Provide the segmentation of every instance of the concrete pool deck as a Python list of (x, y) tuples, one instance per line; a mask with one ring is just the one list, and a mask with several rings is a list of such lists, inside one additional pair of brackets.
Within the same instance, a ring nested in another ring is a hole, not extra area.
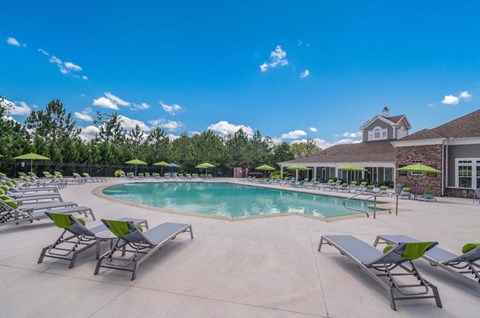
[[(325, 245), (320, 254), (317, 249), (321, 234), (351, 234), (372, 244), (377, 234), (405, 234), (424, 240), (437, 240), (441, 247), (452, 252), (459, 252), (466, 242), (480, 242), (480, 204), (473, 204), (471, 199), (440, 198), (438, 203), (400, 200), (399, 216), (384, 214), (378, 215), (377, 219), (361, 217), (330, 222), (294, 215), (282, 217), (255, 218), (237, 222), (162, 212), (104, 199), (93, 195), (92, 191), (102, 184), (89, 183), (60, 190), (64, 199), (91, 207), (97, 218), (120, 218), (125, 216), (148, 219), (151, 226), (166, 222), (191, 223), (196, 237), (192, 241), (187, 234), (181, 235), (166, 245), (140, 267), (136, 280), (131, 282), (129, 273), (104, 269), (94, 277), (95, 253), (93, 248), (79, 257), (74, 268), (70, 270), (66, 261), (47, 259), (41, 264), (36, 263), (42, 248), (52, 243), (61, 232), (46, 219), (30, 224), (0, 226), (0, 316), (5, 317), (143, 317), (426, 317), (477, 317), (480, 306), (480, 284), (432, 267), (422, 260), (417, 261), (418, 268), (425, 277), (438, 287), (444, 309), (436, 307), (433, 300), (404, 301), (397, 304), (397, 313), (391, 310), (383, 289), (334, 248)], [(107, 185), (118, 183), (119, 179), (109, 179)], [(87, 226), (99, 224), (87, 219)]]

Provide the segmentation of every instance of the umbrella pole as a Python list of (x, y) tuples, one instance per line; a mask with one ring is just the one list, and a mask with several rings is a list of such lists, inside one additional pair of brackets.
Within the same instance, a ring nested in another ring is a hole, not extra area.
[(298, 182), (299, 172), (299, 170), (296, 170), (296, 182)]
[(31, 160), (31, 171), (29, 172), (33, 172), (33, 160)]

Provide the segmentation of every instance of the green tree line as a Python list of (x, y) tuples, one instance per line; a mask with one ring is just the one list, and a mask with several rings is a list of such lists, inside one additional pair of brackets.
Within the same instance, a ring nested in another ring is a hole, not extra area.
[(181, 166), (181, 171), (189, 172), (199, 163), (210, 162), (226, 175), (231, 175), (234, 167), (241, 166), (252, 168), (266, 163), (278, 168), (277, 163), (310, 155), (320, 150), (310, 138), (306, 143), (291, 144), (284, 142), (276, 145), (270, 137), (263, 136), (258, 130), (250, 137), (241, 129), (225, 137), (220, 136), (209, 130), (191, 136), (186, 132), (181, 133), (179, 137), (174, 139), (170, 138), (165, 130), (156, 126), (146, 134), (138, 125), (130, 130), (123, 129), (121, 116), (116, 113), (104, 114), (97, 112), (94, 123), (100, 130), (91, 140), (82, 139), (80, 128), (60, 100), (51, 100), (44, 109), (32, 111), (22, 124), (12, 119), (9, 114), (10, 106), (0, 97), (0, 153), (5, 161), (24, 153), (34, 152), (49, 157), (53, 163), (81, 163), (110, 165), (115, 166), (135, 158), (145, 161), (150, 165), (158, 161), (175, 162)]

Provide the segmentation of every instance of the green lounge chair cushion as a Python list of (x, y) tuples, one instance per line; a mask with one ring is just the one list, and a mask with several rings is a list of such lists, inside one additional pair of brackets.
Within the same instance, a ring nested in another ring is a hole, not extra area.
[[(70, 215), (66, 214), (64, 214), (50, 213), (50, 214), (55, 225), (60, 228), (66, 228), (72, 226), (73, 224), (72, 220), (70, 219)], [(84, 226), (86, 225), (86, 223), (84, 219), (80, 218), (75, 218), (78, 222)]]
[(411, 192), (411, 188), (407, 187), (404, 187), (402, 190), (402, 192)]
[(131, 231), (128, 226), (128, 222), (127, 221), (109, 220), (105, 220), (109, 227), (112, 233), (119, 237), (127, 235), (131, 233)]
[[(413, 243), (406, 243), (405, 245), (405, 249), (402, 255), (402, 257), (409, 260), (413, 260), (422, 257), (425, 253), (428, 248), (432, 243), (433, 242), (415, 242)], [(392, 244), (388, 245), (384, 248), (383, 253), (387, 253), (388, 252), (392, 249), (398, 245)]]
[(428, 189), (426, 190), (425, 190), (424, 194), (433, 195), (434, 194), (434, 190), (432, 189)]
[(467, 243), (467, 244), (463, 246), (462, 251), (463, 254), (467, 253), (472, 250), (480, 246), (480, 243)]
[(12, 208), (14, 209), (18, 208), (19, 204), (18, 206), (18, 203), (13, 201), (9, 199), (3, 201)]
[(8, 191), (9, 187), (10, 186), (5, 185), (1, 185), (3, 186), (0, 186), (0, 190), (1, 189), (5, 191)]
[(380, 190), (387, 190), (387, 186), (380, 186)]

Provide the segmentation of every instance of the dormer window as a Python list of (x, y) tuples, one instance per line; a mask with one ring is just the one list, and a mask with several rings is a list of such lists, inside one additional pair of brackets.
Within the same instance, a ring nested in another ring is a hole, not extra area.
[(369, 141), (376, 140), (386, 140), (387, 138), (387, 129), (382, 129), (382, 128), (378, 126), (374, 128), (370, 131), (368, 133), (368, 139)]

